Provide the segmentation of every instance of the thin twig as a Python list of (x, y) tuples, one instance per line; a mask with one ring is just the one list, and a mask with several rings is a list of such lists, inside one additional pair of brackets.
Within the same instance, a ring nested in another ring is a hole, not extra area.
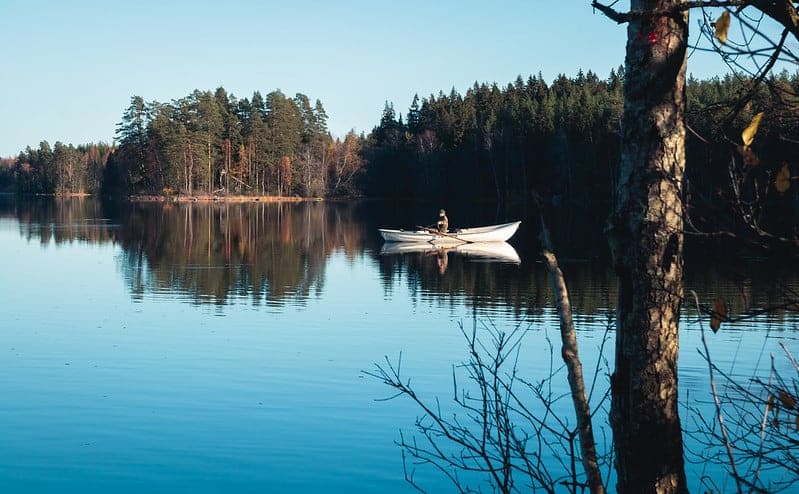
[[(700, 321), (700, 330), (701, 340), (704, 350), (704, 357), (708, 363), (709, 375), (711, 390), (715, 406), (716, 415), (721, 431), (730, 466), (732, 470), (733, 477), (736, 483), (737, 491), (740, 494), (743, 492), (741, 481), (736, 465), (732, 448), (724, 421), (713, 372), (714, 367), (712, 364), (706, 339), (704, 326)], [(699, 299), (695, 291), (691, 290), (696, 306), (698, 313), (701, 314), (700, 309)]]

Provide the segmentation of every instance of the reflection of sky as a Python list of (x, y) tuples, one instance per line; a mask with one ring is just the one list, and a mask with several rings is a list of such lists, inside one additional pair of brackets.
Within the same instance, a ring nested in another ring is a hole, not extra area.
[[(69, 491), (98, 492), (139, 492), (156, 488), (176, 492), (320, 491), (337, 492), (411, 491), (403, 483), (399, 450), (393, 445), (398, 427), (409, 430), (418, 411), (405, 402), (376, 403), (372, 399), (391, 395), (390, 391), (359, 374), (385, 355), (395, 358), (402, 352), (404, 373), (425, 397), (449, 397), (452, 366), (467, 357), (457, 323), (471, 327), (472, 308), (468, 297), (420, 293), (399, 274), (388, 291), (375, 259), (367, 255), (349, 257), (337, 250), (327, 260), (321, 292), (301, 301), (291, 299), (280, 305), (253, 305), (250, 299), (232, 297), (225, 305), (187, 303), (185, 295), (163, 291), (133, 299), (119, 268), (119, 246), (76, 242), (42, 244), (22, 239), (13, 221), (0, 221), (0, 299), (6, 322), (0, 334), (0, 393), (5, 397), (0, 416), (5, 429), (0, 442), (0, 486), (3, 492)], [(708, 335), (712, 353), (724, 370), (734, 363), (736, 372), (749, 377), (757, 363), (762, 370), (780, 340), (795, 350), (794, 323), (757, 323), (744, 332), (727, 329)], [(697, 325), (688, 323), (681, 329), (681, 397), (688, 407), (707, 399), (707, 368), (695, 350), (700, 346)], [(533, 382), (544, 378), (550, 364), (547, 338), (558, 344), (557, 321), (551, 309), (540, 311), (525, 341), (520, 368)], [(601, 340), (602, 318), (577, 315), (585, 369), (593, 370)], [(509, 330), (520, 322), (512, 310), (481, 309), (479, 321)], [(441, 478), (422, 470), (419, 479), (434, 492), (443, 490)], [(612, 366), (611, 344), (605, 353)], [(600, 386), (608, 381), (602, 370)], [(571, 415), (566, 401), (562, 413)]]
[(337, 252), (328, 262), (323, 293), (300, 304), (255, 307), (248, 299), (221, 306), (189, 304), (180, 294), (150, 293), (134, 301), (118, 270), (119, 247), (107, 244), (27, 242), (6, 223), (0, 232), (2, 285), (0, 295), (9, 323), (3, 331), (0, 360), (7, 371), (0, 378), (0, 391), (11, 406), (0, 409), (0, 419), (11, 426), (0, 447), (3, 458), (13, 458), (0, 467), (0, 484), (5, 492), (84, 488), (89, 478), (95, 491), (136, 492), (153, 486), (178, 492), (247, 491), (256, 487), (284, 491), (373, 492), (378, 489), (404, 490), (398, 452), (393, 443), (399, 425), (410, 426), (416, 412), (404, 403), (378, 404), (372, 400), (387, 394), (376, 382), (360, 378), (360, 371), (386, 354), (394, 356), (405, 350), (405, 365), (422, 390), (432, 391), (448, 381), (450, 366), (437, 364), (459, 360), (463, 346), (454, 323), (460, 311), (442, 311), (413, 302), (399, 286), (387, 300), (378, 271), (368, 257), (349, 259)]
[(2, 258), (2, 275), (5, 280), (0, 286), (5, 307), (17, 309), (29, 306), (54, 318), (72, 302), (73, 297), (95, 297), (90, 299), (80, 298), (82, 304), (108, 303), (110, 297), (115, 297), (114, 303), (118, 304), (128, 298), (127, 289), (115, 271), (114, 254), (120, 248), (111, 244), (81, 242), (56, 244), (53, 240), (43, 245), (37, 237), (27, 242), (6, 220), (0, 223), (0, 254)]

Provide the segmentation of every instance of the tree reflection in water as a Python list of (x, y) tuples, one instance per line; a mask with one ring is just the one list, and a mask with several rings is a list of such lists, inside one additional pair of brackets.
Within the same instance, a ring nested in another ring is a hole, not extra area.
[[(520, 231), (510, 249), (520, 257), (520, 265), (507, 256), (500, 262), (489, 262), (465, 248), (443, 251), (427, 248), (406, 253), (407, 246), (385, 246), (375, 230), (386, 223), (412, 225), (421, 212), (411, 210), (403, 213), (395, 204), (372, 202), (235, 203), (121, 204), (105, 203), (89, 198), (21, 200), (6, 196), (0, 198), (0, 217), (15, 220), (21, 237), (44, 244), (79, 242), (118, 245), (121, 249), (119, 267), (134, 297), (162, 291), (176, 292), (196, 303), (226, 304), (235, 299), (258, 304), (306, 303), (309, 298), (318, 296), (324, 288), (326, 267), (334, 254), (344, 256), (350, 263), (360, 259), (375, 267), (387, 295), (400, 283), (407, 285), (413, 296), (445, 300), (465, 298), (477, 306), (509, 310), (521, 317), (536, 318), (551, 306), (552, 296), (545, 269), (537, 261), (536, 232)], [(784, 287), (798, 285), (792, 271), (765, 263), (724, 265), (700, 259), (689, 263), (687, 271), (688, 287), (695, 289), (704, 300), (720, 297), (728, 301), (732, 313), (740, 314), (757, 307), (780, 305)], [(561, 263), (570, 287), (575, 311), (584, 322), (603, 322), (615, 305), (616, 285), (608, 265), (601, 261), (588, 262), (564, 258)]]

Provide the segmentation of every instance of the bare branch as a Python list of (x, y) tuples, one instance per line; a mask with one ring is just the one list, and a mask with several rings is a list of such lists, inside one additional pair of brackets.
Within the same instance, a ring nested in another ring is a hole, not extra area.
[(555, 301), (555, 305), (560, 317), (560, 328), (562, 343), (562, 357), (568, 369), (568, 379), (577, 420), (583, 466), (588, 479), (588, 483), (592, 493), (605, 493), (598, 464), (595, 442), (591, 420), (591, 413), (586, 394), (581, 362), (579, 356), (574, 324), (571, 311), (571, 305), (565, 279), (553, 250), (548, 229), (542, 213), (540, 213), (542, 253), (551, 280)]
[[(738, 494), (743, 492), (741, 481), (737, 468), (729, 437), (722, 412), (713, 372), (713, 366), (709, 364), (711, 362), (708, 345), (705, 336), (705, 329), (700, 319), (700, 330), (701, 340), (704, 350), (704, 356), (709, 365), (708, 365), (711, 390), (715, 406), (716, 417), (720, 425), (724, 445), (728, 456), (729, 464), (733, 474), (733, 477), (736, 483)], [(691, 290), (696, 306), (697, 311), (700, 315), (699, 300), (695, 291)]]
[(687, 10), (698, 8), (721, 7), (737, 7), (742, 8), (753, 4), (755, 0), (713, 0), (691, 1), (675, 4), (671, 9), (637, 10), (633, 10), (626, 12), (622, 12), (612, 8), (613, 4), (607, 5), (594, 0), (590, 6), (599, 11), (612, 20), (620, 24), (643, 18), (650, 18), (662, 16), (675, 16)]

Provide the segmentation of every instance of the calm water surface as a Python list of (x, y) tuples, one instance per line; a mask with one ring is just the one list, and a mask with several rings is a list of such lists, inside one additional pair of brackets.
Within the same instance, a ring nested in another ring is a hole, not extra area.
[[(162, 205), (104, 205), (92, 200), (18, 202), (0, 199), (0, 306), (4, 315), (0, 344), (0, 430), (0, 492), (413, 492), (404, 481), (397, 430), (411, 431), (418, 411), (405, 400), (377, 401), (392, 392), (360, 372), (387, 355), (394, 359), (402, 352), (403, 372), (424, 397), (451, 396), (451, 367), (467, 357), (459, 325), (492, 325), (505, 330), (526, 329), (521, 369), (533, 381), (547, 376), (550, 365), (549, 339), (558, 339), (545, 272), (537, 262), (530, 220), (511, 242), (522, 263), (493, 262), (455, 252), (384, 254), (376, 229), (379, 225), (412, 226), (433, 217), (439, 205), (338, 204)], [(721, 268), (696, 261), (689, 270), (688, 281), (705, 303), (723, 295), (740, 314), (779, 300), (779, 285), (796, 286), (796, 276), (761, 262)], [(758, 316), (712, 335), (712, 350), (721, 367), (748, 378), (765, 369), (780, 340), (799, 353), (794, 314)], [(615, 298), (614, 279), (603, 262), (566, 261), (564, 265), (573, 295), (584, 366), (594, 368)], [(681, 398), (690, 409), (708, 398), (706, 364), (698, 357), (699, 325), (686, 313), (681, 336)], [(482, 224), (523, 217), (523, 212), (465, 209), (451, 212), (452, 223)], [(420, 468), (415, 478), (433, 493), (452, 489), (436, 472)], [(694, 485), (702, 473), (715, 473), (702, 464), (690, 466)], [(567, 252), (588, 248), (563, 242)], [(598, 385), (608, 386), (604, 370)], [(554, 384), (565, 387), (565, 376)]]

